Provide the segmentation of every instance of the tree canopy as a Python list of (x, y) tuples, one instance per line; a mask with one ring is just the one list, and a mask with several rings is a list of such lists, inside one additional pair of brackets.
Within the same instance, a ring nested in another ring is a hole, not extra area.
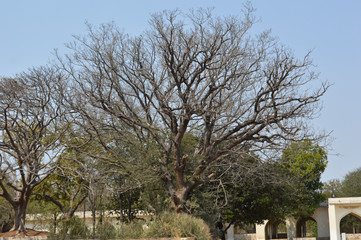
[[(233, 224), (243, 225), (248, 224), (261, 223), (265, 220), (276, 220), (283, 219), (287, 216), (302, 217), (310, 216), (324, 198), (322, 191), (322, 183), (320, 177), (325, 169), (327, 162), (327, 155), (323, 148), (309, 141), (291, 143), (284, 151), (281, 158), (270, 162), (263, 162), (253, 154), (252, 158), (248, 156), (239, 156), (231, 163), (227, 160), (224, 165), (217, 165), (218, 171), (222, 176), (218, 176), (209, 184), (201, 189), (200, 192), (196, 191), (194, 200), (199, 203), (203, 203), (194, 212), (206, 219), (210, 216), (217, 217), (216, 221), (227, 224), (223, 226), (223, 233), (227, 230), (228, 224)], [(242, 168), (237, 167), (237, 162), (242, 165)]]
[[(255, 22), (251, 7), (246, 7), (242, 16), (217, 17), (209, 10), (192, 11), (188, 14), (177, 11), (164, 11), (151, 17), (149, 30), (139, 36), (132, 37), (120, 31), (112, 23), (96, 27), (89, 26), (88, 35), (76, 37), (75, 41), (68, 44), (70, 51), (65, 57), (59, 56), (59, 69), (64, 72), (71, 83), (72, 95), (70, 103), (79, 113), (80, 118), (89, 125), (102, 130), (96, 132), (96, 137), (100, 140), (111, 132), (113, 137), (117, 139), (125, 138), (136, 146), (152, 143), (158, 154), (154, 159), (147, 158), (152, 170), (165, 184), (171, 197), (174, 209), (178, 211), (184, 211), (184, 204), (190, 193), (199, 186), (208, 182), (213, 174), (207, 175), (206, 170), (212, 165), (234, 152), (251, 151), (263, 151), (263, 156), (279, 152), (271, 150), (280, 149), (290, 141), (309, 139), (318, 139), (322, 137), (309, 130), (307, 120), (312, 119), (319, 110), (318, 102), (329, 86), (324, 82), (316, 89), (314, 83), (318, 76), (312, 70), (312, 62), (309, 54), (300, 59), (296, 58), (292, 51), (275, 40), (268, 31), (253, 36), (250, 29)], [(189, 154), (183, 154), (182, 150), (187, 134), (195, 136), (197, 143)], [(108, 143), (106, 149), (111, 149)]]
[(340, 179), (335, 179), (328, 181), (325, 185), (324, 190), (324, 194), (329, 197), (360, 197), (361, 195), (361, 168), (359, 168), (352, 171), (345, 175), (343, 179), (339, 180)]
[(59, 94), (62, 87), (60, 80), (61, 78), (58, 72), (52, 68), (46, 67), (35, 68), (11, 78), (1, 78), (0, 85), (0, 170), (0, 196), (4, 197), (11, 205), (14, 210), (14, 224), (13, 229), (25, 231), (25, 211), (29, 200), (34, 188), (42, 182), (52, 171), (54, 167), (52, 164), (63, 148), (60, 143), (59, 140), (68, 127), (66, 121), (60, 121), (64, 116), (66, 112), (61, 104), (61, 95)]

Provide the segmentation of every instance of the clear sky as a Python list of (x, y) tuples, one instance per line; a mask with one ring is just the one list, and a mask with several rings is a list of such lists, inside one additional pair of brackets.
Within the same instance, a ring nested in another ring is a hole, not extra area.
[[(257, 9), (256, 14), (261, 20), (255, 27), (256, 31), (272, 29), (273, 34), (279, 38), (281, 42), (295, 50), (295, 55), (301, 57), (309, 50), (313, 50), (313, 59), (320, 74), (320, 79), (329, 81), (334, 84), (323, 99), (324, 108), (320, 116), (314, 122), (314, 128), (332, 131), (333, 142), (330, 146), (328, 166), (322, 178), (325, 181), (335, 178), (341, 178), (347, 173), (361, 166), (361, 0), (304, 0), (300, 1), (280, 0), (253, 0), (252, 5)], [(52, 53), (55, 48), (64, 51), (64, 43), (71, 41), (73, 35), (80, 35), (86, 32), (85, 21), (95, 25), (112, 21), (127, 33), (138, 34), (147, 28), (148, 20), (151, 13), (158, 12), (165, 9), (178, 9), (186, 10), (190, 8), (207, 7), (215, 7), (215, 13), (221, 15), (238, 14), (242, 8), (244, 0), (225, 0), (221, 1), (209, 0), (109, 0), (0, 0), (0, 75), (10, 76), (31, 67), (45, 64), (53, 58)]]

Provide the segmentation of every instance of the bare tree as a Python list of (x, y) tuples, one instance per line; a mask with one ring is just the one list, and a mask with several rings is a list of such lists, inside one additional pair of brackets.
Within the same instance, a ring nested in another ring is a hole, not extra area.
[(65, 110), (60, 107), (57, 91), (62, 88), (59, 82), (61, 78), (56, 71), (46, 67), (36, 69), (32, 69), (27, 73), (20, 74), (13, 78), (1, 78), (0, 83), (0, 169), (0, 196), (5, 198), (12, 206), (14, 210), (14, 225), (12, 229), (25, 232), (25, 217), (27, 204), (34, 188), (44, 180), (52, 171), (54, 166), (52, 163), (62, 149), (59, 140), (67, 127), (65, 123), (61, 123), (60, 119), (64, 114)]
[[(70, 207), (68, 211), (72, 215), (68, 215), (68, 219), (72, 216), (80, 204), (87, 199), (89, 203), (89, 207), (92, 214), (92, 234), (95, 235), (96, 225), (96, 214), (99, 209), (99, 207), (105, 199), (105, 187), (107, 183), (106, 177), (109, 172), (109, 170), (104, 167), (104, 163), (97, 158), (98, 157), (106, 155), (98, 145), (97, 143), (83, 137), (78, 133), (73, 131), (68, 133), (69, 140), (65, 142), (67, 149), (61, 157), (57, 172), (60, 177), (64, 177), (69, 180), (69, 182), (72, 186), (68, 189), (70, 190), (68, 196), (71, 196)], [(56, 204), (56, 197), (51, 200)]]
[[(60, 66), (68, 75), (78, 93), (73, 103), (85, 119), (96, 129), (100, 129), (144, 147), (153, 143), (160, 154), (150, 159), (142, 158), (142, 162), (150, 161), (148, 168), (132, 168), (143, 173), (148, 170), (154, 171), (165, 184), (169, 192), (175, 211), (180, 212), (184, 211), (184, 203), (192, 190), (210, 180), (214, 174), (205, 174), (205, 170), (212, 164), (227, 156), (231, 152), (241, 151), (246, 148), (248, 152), (261, 151), (270, 153), (272, 149), (280, 149), (286, 141), (320, 138), (309, 129), (307, 120), (312, 118), (320, 111), (319, 100), (328, 88), (328, 83), (321, 83), (321, 87), (314, 87), (318, 76), (312, 70), (312, 62), (308, 53), (303, 59), (297, 59), (290, 50), (280, 44), (267, 31), (253, 37), (250, 30), (254, 22), (252, 9), (246, 6), (242, 16), (228, 17), (214, 17), (209, 10), (194, 11), (187, 14), (177, 11), (166, 11), (152, 16), (150, 20), (150, 29), (143, 35), (131, 37), (121, 32), (112, 24), (101, 26), (97, 28), (90, 26), (88, 36), (80, 37), (68, 45), (73, 53), (59, 58)], [(191, 154), (184, 154), (182, 149), (189, 134), (196, 137), (198, 143)], [(104, 132), (97, 136), (100, 141)], [(109, 143), (103, 146), (110, 149)], [(99, 118), (99, 113), (106, 118)]]

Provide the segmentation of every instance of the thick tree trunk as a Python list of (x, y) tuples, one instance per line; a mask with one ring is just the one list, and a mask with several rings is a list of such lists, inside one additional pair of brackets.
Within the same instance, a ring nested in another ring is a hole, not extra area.
[(10, 230), (17, 230), (18, 232), (22, 232), (26, 233), (25, 222), (26, 209), (27, 205), (27, 201), (25, 200), (26, 201), (21, 201), (16, 203), (16, 205), (14, 205), (14, 224), (12, 229)]
[(174, 161), (175, 186), (173, 185), (172, 181), (167, 182), (168, 189), (171, 194), (171, 198), (173, 205), (173, 207), (176, 213), (186, 213), (188, 212), (186, 208), (185, 203), (191, 190), (193, 185), (192, 185), (188, 182), (185, 181), (184, 174), (186, 164), (188, 157), (188, 155), (184, 155), (182, 158), (180, 155), (180, 147), (177, 149), (176, 147), (174, 154), (174, 158), (178, 160)]
[(186, 200), (187, 200), (190, 189), (189, 187), (183, 186), (175, 191), (171, 192), (172, 196), (172, 198), (171, 198), (174, 211), (177, 213), (186, 213), (188, 212), (185, 205)]

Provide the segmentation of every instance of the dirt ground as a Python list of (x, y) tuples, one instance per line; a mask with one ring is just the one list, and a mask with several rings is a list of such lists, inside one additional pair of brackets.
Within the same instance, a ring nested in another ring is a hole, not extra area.
[(3, 237), (13, 237), (32, 236), (48, 236), (49, 233), (47, 232), (37, 231), (30, 229), (26, 229), (26, 234), (22, 233), (18, 233), (17, 231), (11, 231), (3, 233), (0, 233), (0, 238)]

